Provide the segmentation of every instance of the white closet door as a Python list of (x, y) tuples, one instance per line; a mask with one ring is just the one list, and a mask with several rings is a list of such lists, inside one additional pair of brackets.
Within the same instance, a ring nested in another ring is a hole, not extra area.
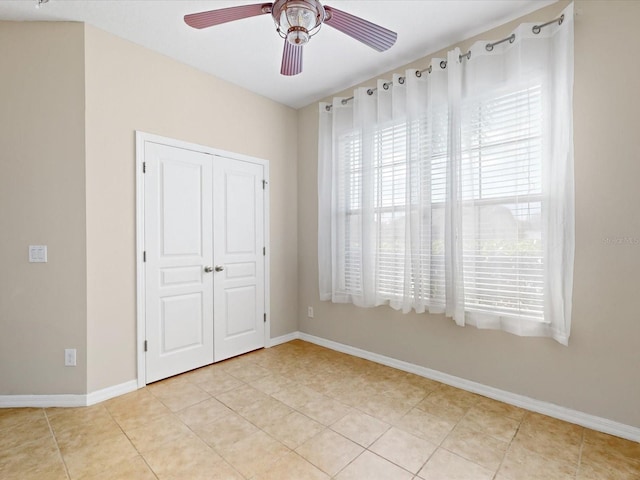
[(214, 237), (214, 300), (215, 322), (214, 328), (215, 362), (263, 347), (265, 343), (265, 298), (264, 213), (263, 166), (256, 164), (216, 156), (214, 160), (214, 216), (215, 220)]
[(212, 156), (180, 148), (145, 142), (145, 160), (146, 164), (144, 205), (146, 262), (145, 263), (146, 343), (146, 384), (151, 382), (202, 366), (213, 363), (213, 272), (206, 272), (213, 263)]

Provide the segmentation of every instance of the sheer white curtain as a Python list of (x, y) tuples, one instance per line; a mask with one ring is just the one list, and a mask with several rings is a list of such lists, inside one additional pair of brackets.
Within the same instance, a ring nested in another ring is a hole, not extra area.
[[(353, 100), (335, 98), (330, 113), (323, 104), (320, 118), (319, 209), (319, 250), (321, 299), (337, 302), (349, 302), (366, 307), (388, 304), (395, 309), (438, 312), (444, 312), (444, 187), (447, 113), (446, 76), (440, 72), (418, 78), (413, 70), (402, 77), (397, 75), (390, 81), (379, 81), (375, 91), (365, 88), (356, 89)], [(439, 163), (440, 175), (433, 179), (431, 163)], [(433, 184), (438, 187), (438, 204), (434, 209)]]
[(549, 336), (566, 345), (570, 329), (574, 239), (572, 109), (573, 62), (573, 14), (571, 5), (564, 12), (564, 21), (534, 30), (534, 24), (521, 24), (506, 42), (479, 41), (464, 55), (456, 48), (443, 59), (435, 59), (421, 77), (412, 70), (387, 81), (380, 80), (375, 89), (360, 88), (354, 91), (353, 99), (334, 98), (331, 106), (320, 104), (318, 187), (319, 191), (319, 277), (321, 299), (367, 307), (385, 304), (404, 311), (445, 313), (461, 325), (470, 324), (482, 328), (498, 328), (520, 335)]

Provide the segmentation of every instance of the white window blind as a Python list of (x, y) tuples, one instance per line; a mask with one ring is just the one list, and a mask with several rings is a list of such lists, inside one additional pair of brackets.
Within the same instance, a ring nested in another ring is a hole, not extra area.
[(544, 310), (544, 273), (541, 223), (542, 193), (542, 148), (541, 144), (542, 116), (541, 89), (539, 85), (505, 93), (498, 93), (476, 100), (470, 100), (463, 105), (462, 129), (463, 147), (462, 154), (463, 242), (463, 261), (465, 300), (465, 310), (543, 320)]
[[(397, 123), (391, 122), (376, 128), (372, 134), (365, 136), (359, 131), (352, 131), (339, 136), (338, 149), (338, 211), (346, 212), (339, 228), (344, 258), (339, 264), (340, 293), (358, 296), (363, 294), (363, 276), (369, 275), (377, 303), (400, 302), (409, 297), (413, 303), (429, 306), (431, 311), (444, 311), (445, 300), (444, 221), (447, 148), (447, 112), (444, 105), (428, 118), (424, 116), (409, 124), (404, 120)], [(366, 136), (373, 161), (363, 167), (363, 140)], [(369, 253), (369, 272), (362, 266)], [(363, 225), (370, 224), (374, 227), (363, 232)], [(372, 248), (364, 247), (367, 241)]]
[(405, 265), (405, 256), (406, 244), (405, 239), (407, 204), (407, 172), (406, 149), (407, 131), (406, 122), (395, 125), (388, 125), (375, 132), (373, 140), (373, 157), (375, 161), (373, 172), (373, 192), (374, 216), (377, 251), (377, 271), (375, 288), (378, 296), (386, 299), (399, 298), (404, 295)]
[(345, 212), (338, 223), (338, 240), (343, 246), (342, 250), (344, 257), (338, 265), (339, 269), (338, 274), (339, 292), (348, 295), (362, 295), (362, 189), (363, 178), (362, 149), (362, 141), (360, 133), (356, 131), (343, 135), (339, 138), (338, 149), (339, 166), (337, 178), (338, 182), (337, 196), (338, 212)]

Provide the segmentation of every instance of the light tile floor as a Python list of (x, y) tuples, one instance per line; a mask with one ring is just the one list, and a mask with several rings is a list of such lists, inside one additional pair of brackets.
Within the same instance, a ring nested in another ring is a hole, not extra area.
[(201, 479), (318, 480), (333, 478), (340, 480), (484, 480), (564, 480), (640, 480), (640, 445), (530, 412), (397, 370), (297, 340), (271, 349), (261, 350), (159, 382), (137, 391), (88, 408), (58, 409), (0, 409), (0, 479), (91, 480)]

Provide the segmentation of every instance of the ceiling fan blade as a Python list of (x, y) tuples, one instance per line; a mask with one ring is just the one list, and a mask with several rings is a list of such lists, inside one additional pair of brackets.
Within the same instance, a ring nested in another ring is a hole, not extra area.
[(185, 15), (184, 18), (185, 23), (194, 28), (201, 29), (241, 19), (266, 14), (271, 12), (272, 3), (263, 3), (257, 4), (239, 6), (207, 11)]
[(374, 49), (381, 52), (386, 50), (393, 46), (397, 38), (397, 33), (361, 18), (342, 11), (332, 7), (324, 6), (329, 18), (324, 19), (324, 23), (344, 33)]
[(302, 72), (302, 67), (303, 49), (302, 45), (294, 45), (285, 39), (285, 43), (281, 68), (281, 75), (290, 76), (296, 75)]

